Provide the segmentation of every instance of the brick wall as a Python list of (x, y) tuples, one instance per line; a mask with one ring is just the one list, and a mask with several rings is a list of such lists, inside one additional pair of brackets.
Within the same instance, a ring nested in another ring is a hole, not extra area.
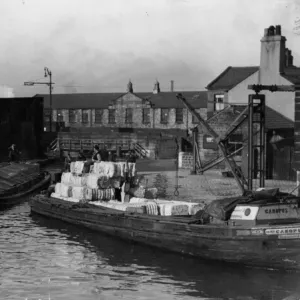
[[(108, 108), (103, 110), (102, 123), (95, 123), (95, 109), (89, 109), (89, 119), (87, 123), (82, 123), (82, 109), (76, 109), (76, 121), (72, 123), (69, 122), (69, 109), (63, 109), (58, 111), (63, 115), (63, 120), (65, 124), (65, 127), (113, 127), (117, 128), (121, 127), (136, 128), (146, 128), (169, 129), (187, 129), (197, 126), (192, 121), (192, 114), (186, 110), (188, 109), (183, 109), (183, 123), (176, 123), (176, 112), (175, 108), (169, 108), (169, 118), (166, 124), (161, 124), (161, 109), (152, 107), (150, 101), (143, 100), (131, 93), (127, 93), (113, 102)], [(132, 123), (129, 124), (125, 122), (125, 114), (126, 108), (132, 108), (133, 110)], [(116, 122), (112, 124), (108, 122), (108, 109), (115, 109), (116, 113)], [(150, 123), (147, 124), (143, 123), (143, 108), (150, 108)], [(206, 118), (207, 108), (195, 109), (204, 118)], [(52, 115), (53, 121), (57, 122), (57, 110), (53, 108)]]
[[(212, 128), (218, 135), (223, 134), (226, 132), (230, 125), (236, 118), (239, 114), (232, 109), (227, 111), (212, 119), (209, 123)], [(221, 154), (220, 150), (216, 149), (204, 149), (203, 140), (204, 142), (204, 135), (208, 134), (200, 124), (198, 127), (198, 134), (197, 139), (200, 155), (201, 162), (204, 164), (209, 161), (215, 158), (220, 154)], [(240, 128), (235, 131), (235, 134), (242, 134), (244, 141), (248, 135), (248, 121), (245, 121)], [(219, 164), (214, 168), (219, 168), (221, 169), (225, 167), (225, 162)], [(255, 132), (258, 128), (258, 125), (255, 123)], [(245, 151), (246, 149), (248, 147), (245, 147)]]
[(178, 163), (179, 168), (186, 169), (192, 169), (193, 167), (193, 154), (189, 152), (179, 152)]
[[(295, 99), (295, 121), (294, 128), (295, 140), (294, 159), (294, 168), (298, 171), (300, 171), (300, 86), (296, 86)], [(299, 179), (300, 178), (296, 179), (299, 180)]]

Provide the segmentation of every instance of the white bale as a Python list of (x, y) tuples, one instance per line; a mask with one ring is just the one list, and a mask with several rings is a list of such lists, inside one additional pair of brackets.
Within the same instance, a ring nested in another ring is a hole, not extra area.
[(158, 204), (160, 211), (160, 215), (165, 216), (186, 215), (189, 215), (189, 210), (188, 206), (184, 204), (170, 203), (165, 203), (163, 204)]
[(61, 183), (56, 183), (55, 188), (55, 194), (56, 194), (60, 195), (61, 193)]
[(61, 183), (68, 184), (72, 183), (71, 182), (71, 177), (73, 176), (71, 172), (64, 172), (62, 175), (61, 179)]
[(70, 186), (65, 184), (61, 183), (61, 187), (60, 194), (62, 197), (69, 197), (71, 189)]
[(98, 187), (98, 182), (99, 176), (100, 175), (91, 173), (89, 174), (88, 175), (86, 179), (86, 186), (89, 188), (93, 189), (97, 189)]

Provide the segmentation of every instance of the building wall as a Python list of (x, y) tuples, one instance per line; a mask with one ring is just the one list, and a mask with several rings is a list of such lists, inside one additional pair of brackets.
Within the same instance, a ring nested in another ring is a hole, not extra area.
[[(198, 125), (192, 122), (192, 114), (184, 108), (183, 111), (183, 120), (180, 124), (176, 122), (176, 108), (169, 108), (169, 115), (168, 122), (164, 124), (161, 121), (161, 108), (152, 108), (150, 102), (143, 100), (131, 93), (127, 93), (112, 103), (108, 108), (103, 110), (102, 123), (95, 123), (95, 109), (89, 109), (89, 118), (87, 123), (82, 123), (82, 109), (76, 110), (76, 120), (73, 124), (69, 122), (69, 110), (67, 109), (59, 110), (63, 116), (63, 120), (65, 124), (65, 127), (105, 127), (128, 128), (146, 128), (169, 129), (189, 129)], [(126, 108), (132, 108), (133, 110), (132, 123), (125, 123), (125, 116)], [(143, 123), (143, 108), (150, 108), (150, 123), (146, 124)], [(115, 124), (109, 123), (109, 109), (115, 109), (116, 113)], [(206, 120), (207, 108), (195, 109)], [(57, 122), (57, 109), (53, 109), (52, 116), (54, 122)]]
[[(261, 94), (265, 94), (266, 96), (266, 105), (267, 105), (287, 117), (294, 121), (295, 119), (295, 93), (293, 92), (274, 92), (274, 93), (267, 91), (262, 91)], [(266, 80), (268, 79), (263, 76), (263, 71), (260, 71), (261, 75), (259, 80), (259, 84), (264, 84), (264, 85), (268, 84), (285, 85), (291, 85), (293, 84), (278, 74), (270, 74), (270, 75), (269, 79), (272, 78), (274, 79), (270, 80)]]
[(222, 94), (224, 94), (224, 103), (228, 103), (228, 94), (226, 90), (224, 89), (221, 89), (217, 90), (209, 90), (208, 93), (208, 97), (207, 112), (209, 113), (214, 112), (214, 100), (215, 95)]
[(250, 94), (254, 94), (254, 91), (248, 89), (248, 85), (253, 84), (258, 84), (258, 77), (259, 72), (257, 71), (250, 76), (242, 82), (234, 87), (229, 91), (228, 92), (228, 103), (235, 103), (248, 104), (248, 97)]

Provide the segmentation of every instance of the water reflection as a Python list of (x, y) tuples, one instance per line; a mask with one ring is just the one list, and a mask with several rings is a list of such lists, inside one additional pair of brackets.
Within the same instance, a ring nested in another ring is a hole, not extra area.
[[(33, 215), (33, 221), (36, 227), (54, 231), (61, 238), (65, 239), (67, 247), (63, 248), (59, 246), (61, 251), (72, 249), (72, 245), (80, 245), (80, 251), (77, 255), (76, 261), (80, 261), (79, 265), (73, 265), (74, 271), (78, 271), (99, 282), (93, 284), (93, 293), (97, 294), (104, 291), (125, 290), (145, 294), (145, 299), (158, 290), (159, 294), (172, 293), (170, 299), (190, 297), (211, 298), (258, 299), (282, 299), (296, 292), (300, 292), (299, 279), (300, 275), (295, 273), (285, 274), (263, 270), (236, 267), (198, 260), (168, 253), (147, 247), (128, 243), (109, 237), (72, 226), (62, 222)], [(104, 278), (106, 283), (109, 279), (109, 284), (102, 285)], [(63, 267), (70, 267), (67, 262)]]

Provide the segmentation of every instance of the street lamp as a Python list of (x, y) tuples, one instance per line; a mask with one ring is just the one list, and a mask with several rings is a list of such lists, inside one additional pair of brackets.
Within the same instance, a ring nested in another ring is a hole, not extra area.
[(50, 98), (50, 132), (52, 132), (52, 73), (46, 66), (44, 69), (45, 74), (44, 76), (45, 78), (49, 76), (50, 82), (49, 82)]
[(52, 132), (52, 86), (54, 83), (52, 81), (52, 72), (46, 67), (44, 68), (45, 74), (44, 76), (47, 77), (49, 76), (50, 80), (50, 82), (34, 82), (32, 81), (28, 82), (24, 82), (25, 87), (26, 86), (40, 85), (47, 85), (49, 86), (50, 96), (50, 132)]

